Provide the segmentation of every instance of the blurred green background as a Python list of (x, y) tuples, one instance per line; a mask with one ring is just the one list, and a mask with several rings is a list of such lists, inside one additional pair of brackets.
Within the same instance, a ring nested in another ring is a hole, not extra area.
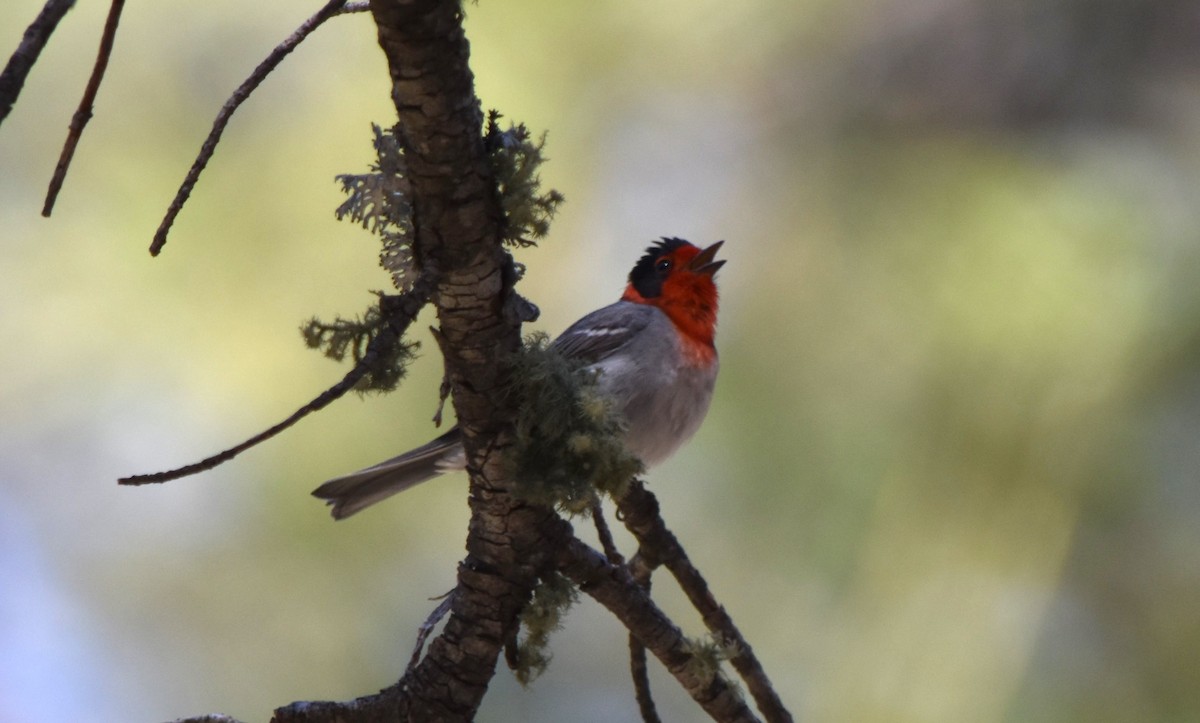
[[(484, 0), (466, 7), (478, 90), (484, 104), (550, 133), (545, 181), (569, 197), (548, 241), (516, 255), (530, 270), (520, 289), (544, 309), (536, 328), (553, 332), (619, 294), (627, 268), (654, 236), (726, 241), (721, 326), (722, 377), (709, 421), (690, 447), (650, 476), (667, 518), (761, 657), (789, 706), (807, 721), (1196, 721), (1200, 712), (1200, 23), (1193, 2), (759, 2), (576, 3)], [(345, 699), (390, 685), (406, 663), (417, 626), (451, 584), (465, 534), (464, 477), (427, 485), (340, 525), (308, 493), (320, 481), (426, 441), (441, 371), (432, 343), (398, 394), (342, 402), (219, 470), (159, 487), (118, 489), (115, 478), (194, 462), (282, 418), (345, 371), (303, 347), (296, 327), (309, 316), (359, 313), (387, 283), (372, 236), (334, 218), (337, 173), (361, 171), (371, 159), (369, 123), (391, 120), (386, 67), (366, 15), (338, 18), (308, 39), (240, 110), (159, 259), (145, 248), (222, 101), (317, 4), (214, 2), (128, 5), (107, 77), (52, 220), (38, 216), (45, 187), (94, 56), (106, 3), (79, 3), (52, 40), (0, 134), (0, 721), (152, 721), (217, 711), (256, 721), (291, 699)], [(527, 691), (501, 670), (478, 715), (481, 721), (635, 721), (622, 629), (587, 600), (553, 641), (554, 665)], [(7, 58), (41, 2), (0, 4), (0, 49)], [(666, 720), (696, 720), (701, 713), (655, 665), (654, 686)], [(655, 594), (696, 635), (702, 628), (665, 577)]]

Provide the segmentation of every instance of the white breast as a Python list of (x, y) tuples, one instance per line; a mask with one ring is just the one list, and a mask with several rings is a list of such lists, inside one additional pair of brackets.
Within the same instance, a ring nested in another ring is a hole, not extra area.
[(702, 367), (687, 362), (674, 327), (664, 314), (657, 312), (658, 317), (627, 347), (595, 365), (600, 373), (597, 381), (601, 392), (623, 402), (621, 410), (628, 425), (626, 442), (631, 452), (648, 467), (660, 463), (671, 455), (698, 430), (708, 410), (718, 370), (715, 358), (712, 364)]

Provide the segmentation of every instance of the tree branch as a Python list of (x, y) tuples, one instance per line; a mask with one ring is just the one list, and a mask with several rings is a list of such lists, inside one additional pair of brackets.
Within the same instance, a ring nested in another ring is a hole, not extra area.
[(563, 542), (558, 561), (561, 570), (587, 594), (595, 599), (616, 616), (663, 664), (693, 698), (715, 721), (758, 721), (734, 689), (719, 674), (703, 675), (685, 644), (686, 640), (679, 628), (655, 605), (625, 567), (611, 564), (603, 556), (572, 536)]
[(631, 676), (634, 684), (635, 698), (644, 723), (661, 723), (651, 691), (649, 682), (646, 651), (645, 647), (631, 632), (629, 639)]
[(13, 53), (0, 76), (0, 124), (7, 117), (19, 96), (28, 75), (40, 54), (63, 17), (75, 5), (75, 0), (47, 0), (39, 14), (24, 32), (21, 42)]
[(366, 11), (366, 3), (343, 0), (328, 0), (325, 5), (301, 25), (285, 40), (281, 43), (258, 65), (247, 79), (234, 91), (218, 113), (209, 134), (204, 141), (198, 154), (170, 205), (154, 236), (150, 249), (151, 256), (158, 256), (167, 240), (169, 230), (188, 199), (200, 175), (213, 155), (225, 128), (235, 111), (282, 61), (290, 53), (309, 35), (327, 20), (337, 15)]
[(398, 116), (396, 136), (402, 144), (411, 191), (414, 257), (423, 265), (434, 263), (441, 270), (434, 300), (438, 309), (439, 337), (458, 422), (463, 431), (471, 483), (467, 557), (460, 566), (450, 617), (420, 663), (391, 688), (347, 704), (298, 704), (276, 711), (276, 721), (341, 719), (468, 720), (474, 716), (495, 670), (501, 648), (517, 629), (519, 613), (529, 599), (540, 569), (546, 566), (547, 530), (556, 517), (551, 510), (522, 503), (509, 494), (512, 483), (503, 461), (515, 413), (504, 393), (509, 375), (504, 361), (520, 348), (519, 319), (508, 315), (516, 276), (511, 259), (500, 246), (501, 214), (483, 144), (483, 117), (475, 96), (458, 0), (373, 0), (370, 4), (393, 82), (392, 95)]
[[(631, 632), (629, 640), (631, 676), (634, 684), (635, 696), (644, 723), (661, 723), (652, 694), (649, 681), (645, 646)], [(628, 562), (626, 566), (634, 580), (645, 590), (646, 594), (650, 594), (653, 569), (641, 554), (635, 554)]]
[(627, 529), (634, 534), (640, 544), (638, 557), (652, 567), (662, 564), (670, 570), (694, 607), (699, 611), (707, 627), (718, 640), (733, 646), (735, 652), (730, 658), (731, 663), (745, 682), (759, 709), (769, 723), (789, 723), (794, 719), (784, 706), (751, 647), (724, 608), (717, 602), (700, 572), (694, 567), (680, 543), (662, 520), (657, 499), (640, 480), (634, 480), (623, 497), (617, 503)]
[(92, 116), (93, 106), (111, 54), (120, 17), (125, 0), (111, 0), (110, 8), (102, 34), (98, 54), (90, 77), (79, 105), (72, 118), (66, 139), (48, 189), (42, 212), (43, 217), (49, 217), (83, 131)]
[(389, 319), (388, 324), (371, 342), (362, 358), (338, 383), (323, 392), (284, 420), (235, 446), (195, 463), (164, 472), (130, 476), (118, 479), (118, 484), (133, 486), (155, 483), (162, 483), (212, 469), (234, 458), (243, 452), (281, 433), (312, 413), (318, 411), (348, 393), (374, 366), (376, 358), (388, 347), (398, 343), (421, 309), (428, 301), (432, 284), (428, 279), (423, 277), (409, 291), (397, 296), (381, 296), (379, 303), (385, 318)]
[[(150, 253), (159, 254), (170, 228), (215, 149), (231, 115), (287, 54), (329, 17), (370, 7), (389, 68), (398, 120), (393, 133), (401, 149), (410, 204), (413, 260), (419, 275), (414, 289), (397, 297), (381, 297), (380, 304), (390, 303), (387, 328), (374, 336), (363, 359), (338, 383), (277, 425), (213, 457), (175, 471), (124, 478), (122, 484), (161, 482), (210, 468), (275, 435), (348, 392), (371, 370), (371, 359), (399, 340), (427, 300), (436, 304), (439, 324), (435, 332), (445, 363), (445, 388), (450, 390), (463, 437), (470, 483), (467, 555), (459, 566), (455, 591), (423, 624), (409, 668), (393, 687), (349, 702), (299, 702), (275, 710), (275, 721), (465, 721), (473, 718), (493, 676), (501, 649), (517, 637), (520, 616), (539, 578), (558, 570), (613, 613), (631, 633), (631, 662), (643, 717), (657, 720), (646, 679), (645, 650), (651, 651), (710, 716), (721, 722), (755, 722), (755, 715), (701, 646), (688, 639), (648, 596), (650, 572), (661, 563), (671, 570), (715, 637), (736, 647), (731, 662), (748, 684), (762, 713), (772, 722), (791, 720), (750, 648), (659, 516), (657, 502), (636, 479), (617, 507), (641, 545), (638, 554), (625, 566), (597, 504), (595, 519), (608, 559), (575, 537), (572, 528), (551, 509), (514, 498), (509, 455), (515, 418), (510, 360), (520, 347), (520, 326), (533, 309), (513, 291), (518, 271), (503, 247), (506, 221), (483, 132), (483, 115), (475, 95), (459, 0), (370, 0), (369, 4), (330, 0), (261, 63), (222, 108), (154, 238)], [(109, 55), (124, 0), (113, 0), (93, 75), (75, 117), (45, 206), (48, 215), (92, 106)], [(50, 0), (0, 78), (0, 101), (12, 103), (37, 53), (71, 2)], [(448, 610), (449, 619), (421, 657), (423, 642)]]
[(624, 559), (616, 546), (613, 536), (603, 512), (603, 508), (600, 497), (596, 496), (591, 506), (591, 514), (602, 549), (610, 562), (617, 565), (624, 564)]

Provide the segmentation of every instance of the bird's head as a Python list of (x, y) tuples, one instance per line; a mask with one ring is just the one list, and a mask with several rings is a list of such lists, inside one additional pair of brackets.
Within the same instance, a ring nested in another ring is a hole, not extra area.
[(719, 295), (713, 277), (726, 261), (714, 259), (724, 241), (719, 241), (703, 249), (679, 238), (664, 238), (650, 246), (631, 271), (622, 300), (656, 306), (669, 316), (681, 332), (698, 342), (711, 346), (714, 338)]

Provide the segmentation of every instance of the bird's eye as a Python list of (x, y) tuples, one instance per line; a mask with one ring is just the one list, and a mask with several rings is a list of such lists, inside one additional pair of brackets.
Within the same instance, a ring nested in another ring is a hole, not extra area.
[(656, 270), (660, 272), (666, 272), (670, 271), (673, 265), (671, 259), (667, 258), (661, 258), (656, 264)]

